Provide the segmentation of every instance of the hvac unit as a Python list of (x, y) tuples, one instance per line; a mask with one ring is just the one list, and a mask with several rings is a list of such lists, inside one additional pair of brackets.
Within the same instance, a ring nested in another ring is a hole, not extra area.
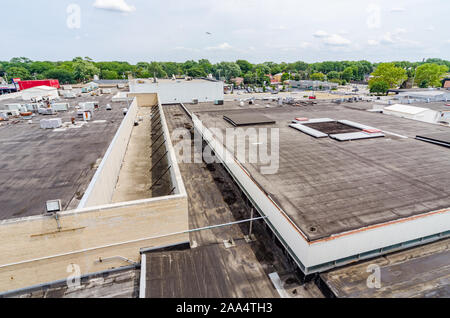
[(53, 129), (60, 128), (62, 125), (62, 119), (60, 118), (54, 118), (50, 119), (44, 119), (40, 121), (40, 127), (43, 129)]
[(54, 115), (56, 112), (51, 108), (39, 108), (38, 111), (39, 114), (46, 115)]

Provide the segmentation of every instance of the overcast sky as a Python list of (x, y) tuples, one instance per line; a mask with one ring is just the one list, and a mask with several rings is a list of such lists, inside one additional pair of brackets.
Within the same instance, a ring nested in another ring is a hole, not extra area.
[(450, 0), (317, 0), (311, 1), (289, 0), (79, 0), (17, 0), (2, 2), (2, 39), (0, 43), (0, 60), (8, 60), (12, 57), (23, 56), (36, 60), (66, 60), (78, 56), (88, 56), (97, 61), (121, 60), (135, 63), (141, 61), (184, 61), (190, 59), (206, 58), (213, 62), (246, 59), (252, 62), (281, 61), (290, 62), (301, 60), (308, 62), (331, 60), (353, 60), (366, 59), (372, 61), (410, 60), (415, 61), (431, 57), (450, 59), (450, 37), (448, 19)]

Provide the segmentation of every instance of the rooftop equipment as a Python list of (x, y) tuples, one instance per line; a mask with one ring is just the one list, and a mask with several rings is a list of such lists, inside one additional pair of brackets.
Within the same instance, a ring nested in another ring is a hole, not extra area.
[(53, 129), (60, 128), (62, 125), (62, 119), (60, 118), (54, 118), (50, 119), (42, 119), (40, 122), (40, 127), (43, 129)]
[(50, 200), (46, 202), (46, 212), (49, 213), (53, 213), (60, 212), (61, 210), (61, 200)]
[(51, 104), (53, 105), (51, 106), (54, 111), (68, 111), (69, 109), (69, 104), (67, 103), (53, 103), (55, 104)]
[(39, 114), (46, 115), (54, 115), (56, 112), (51, 108), (39, 108), (38, 111)]

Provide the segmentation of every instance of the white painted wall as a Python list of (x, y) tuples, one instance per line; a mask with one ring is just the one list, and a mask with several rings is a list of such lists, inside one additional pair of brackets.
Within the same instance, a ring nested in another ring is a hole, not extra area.
[(32, 99), (33, 98), (41, 99), (44, 97), (48, 97), (52, 100), (53, 99), (59, 99), (59, 96), (58, 91), (56, 88), (46, 89), (40, 89), (39, 87), (36, 87), (28, 89), (21, 91), (21, 93), (22, 99), (28, 101)]
[(434, 123), (437, 121), (438, 117), (438, 112), (430, 109), (428, 109), (420, 113), (416, 114), (412, 114), (400, 112), (392, 110), (389, 110), (385, 108), (383, 111), (384, 114), (400, 117), (429, 123)]
[(219, 82), (203, 80), (195, 80), (191, 81), (179, 80), (175, 81), (165, 80), (157, 83), (153, 83), (149, 80), (145, 80), (145, 83), (139, 84), (137, 80), (132, 80), (130, 83), (130, 93), (157, 93), (162, 104), (177, 103), (191, 103), (193, 99), (198, 99), (199, 102), (212, 102), (216, 100), (224, 100), (224, 86), (223, 82)]
[(134, 99), (129, 109), (127, 114), (119, 128), (92, 180), (78, 206), (78, 209), (91, 207), (108, 204), (110, 203), (117, 181), (126, 151), (137, 114), (138, 110), (137, 100)]

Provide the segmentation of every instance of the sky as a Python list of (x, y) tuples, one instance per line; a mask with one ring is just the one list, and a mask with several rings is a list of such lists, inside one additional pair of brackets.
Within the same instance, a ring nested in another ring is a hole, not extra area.
[(89, 57), (97, 61), (127, 61), (131, 63), (157, 61), (173, 61), (180, 62), (205, 58), (215, 62), (243, 59), (256, 63), (267, 61), (282, 62), (304, 61), (309, 63), (330, 60), (367, 60), (374, 62), (401, 60), (419, 61), (425, 58), (437, 57), (450, 60), (450, 36), (447, 17), (450, 12), (450, 0), (316, 0), (312, 1), (290, 0), (82, 0), (23, 0), (7, 1), (3, 0), (1, 5), (2, 17), (2, 38), (0, 42), (0, 60), (8, 60), (13, 57), (22, 56), (35, 60), (70, 60), (76, 56)]

